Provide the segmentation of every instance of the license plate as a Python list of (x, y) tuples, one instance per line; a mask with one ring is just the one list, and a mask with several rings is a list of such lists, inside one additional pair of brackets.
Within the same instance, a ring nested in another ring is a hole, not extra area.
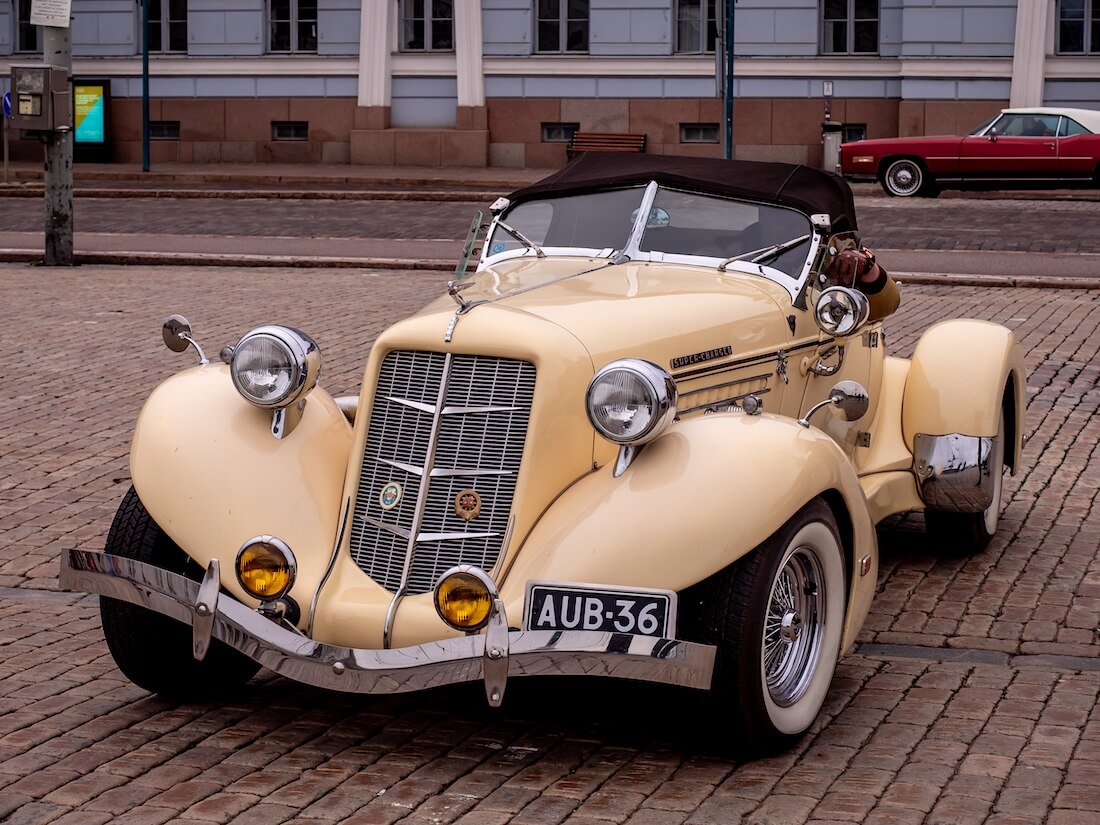
[(624, 588), (611, 589), (589, 585), (528, 582), (526, 603), (526, 628), (530, 630), (580, 630), (624, 633), (665, 638), (671, 638), (675, 628), (676, 593), (669, 591), (658, 591)]

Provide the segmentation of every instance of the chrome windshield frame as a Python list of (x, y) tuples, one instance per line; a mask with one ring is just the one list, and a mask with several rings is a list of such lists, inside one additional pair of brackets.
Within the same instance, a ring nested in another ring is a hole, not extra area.
[[(666, 263), (684, 266), (698, 266), (715, 269), (728, 258), (714, 256), (641, 250), (650, 213), (661, 190), (685, 192), (703, 197), (735, 201), (791, 211), (805, 217), (809, 225), (810, 245), (806, 258), (795, 276), (766, 264), (743, 261), (730, 262), (720, 275), (746, 275), (765, 278), (783, 288), (789, 295), (794, 305), (805, 292), (823, 244), (828, 241), (828, 234), (810, 220), (809, 216), (796, 209), (769, 202), (725, 197), (710, 193), (689, 191), (661, 185), (651, 180), (644, 188), (636, 216), (629, 235), (622, 248), (605, 247), (598, 250), (593, 248), (541, 246), (542, 251), (548, 257), (611, 258), (611, 263)], [(497, 214), (487, 232), (482, 257), (478, 267), (478, 273), (503, 261), (516, 258), (535, 257), (534, 251), (525, 247), (489, 254), (490, 242), (501, 219), (506, 213)]]

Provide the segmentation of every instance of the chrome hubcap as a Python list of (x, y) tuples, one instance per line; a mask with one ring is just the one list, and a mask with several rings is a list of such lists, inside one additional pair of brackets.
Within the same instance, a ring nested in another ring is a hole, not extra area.
[(903, 169), (896, 172), (895, 177), (896, 182), (901, 186), (906, 187), (912, 184), (913, 178), (912, 174), (908, 169)]
[(762, 655), (762, 666), (767, 687), (772, 700), (781, 707), (791, 706), (805, 694), (821, 659), (824, 631), (826, 596), (823, 570), (817, 555), (810, 547), (800, 546), (789, 554), (774, 581), (765, 619)]
[(783, 616), (781, 623), (781, 628), (780, 633), (782, 638), (788, 642), (792, 642), (796, 640), (799, 634), (801, 627), (801, 619), (797, 612), (789, 609)]

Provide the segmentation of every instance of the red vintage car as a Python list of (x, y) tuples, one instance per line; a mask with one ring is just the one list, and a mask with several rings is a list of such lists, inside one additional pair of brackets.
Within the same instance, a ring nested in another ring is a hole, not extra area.
[(887, 194), (900, 197), (937, 195), (941, 188), (1006, 188), (1016, 186), (1100, 185), (1100, 111), (1044, 107), (1008, 109), (976, 128), (969, 135), (875, 139), (846, 143), (841, 146), (841, 172), (852, 180), (878, 180)]

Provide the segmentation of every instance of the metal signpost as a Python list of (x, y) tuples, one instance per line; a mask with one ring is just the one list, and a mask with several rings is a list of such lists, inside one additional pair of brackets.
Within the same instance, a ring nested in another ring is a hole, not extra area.
[(725, 158), (732, 159), (733, 153), (734, 68), (735, 0), (725, 0), (719, 7), (723, 16), (719, 23), (720, 35), (716, 56), (717, 67), (719, 72), (718, 83), (722, 93), (724, 108)]
[(11, 101), (11, 91), (6, 91), (3, 96), (3, 182), (7, 184), (9, 177), (9, 150), (10, 128), (9, 121), (12, 116)]
[[(44, 264), (49, 265), (73, 265), (73, 150), (71, 112), (67, 123), (55, 124), (54, 129), (42, 134), (46, 148), (45, 171), (45, 191), (46, 207)], [(72, 63), (70, 26), (71, 0), (31, 0), (30, 22), (41, 27), (43, 38), (43, 56), (45, 64), (65, 69), (71, 86)]]

